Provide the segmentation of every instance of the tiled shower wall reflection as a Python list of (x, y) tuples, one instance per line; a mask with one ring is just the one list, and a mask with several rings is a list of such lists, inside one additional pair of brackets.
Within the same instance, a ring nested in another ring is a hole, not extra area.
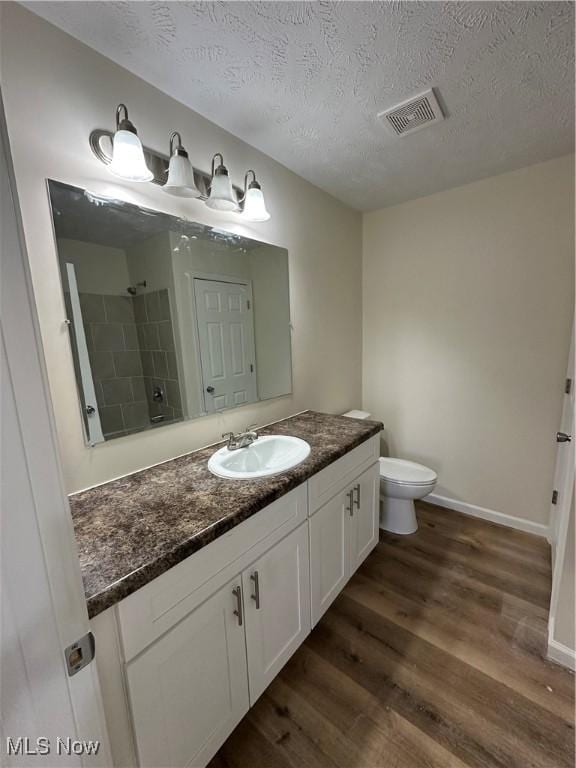
[[(116, 437), (182, 418), (180, 391), (175, 358), (173, 333), (167, 289), (135, 297), (86, 293), (79, 293), (89, 355), (104, 438)], [(159, 317), (156, 322), (148, 322), (148, 314)], [(170, 360), (173, 364), (168, 372), (168, 350), (172, 350)], [(154, 387), (159, 387), (159, 394), (154, 398)], [(162, 344), (160, 340), (160, 325), (162, 329)], [(160, 376), (165, 372), (171, 375)], [(159, 373), (156, 377), (156, 365)]]
[[(133, 299), (136, 325), (141, 355), (146, 394), (152, 419), (164, 416), (164, 422), (182, 419), (182, 406), (175, 348), (173, 327), (170, 312), (169, 295), (166, 289), (140, 294)], [(160, 401), (156, 396), (159, 391), (164, 398)]]

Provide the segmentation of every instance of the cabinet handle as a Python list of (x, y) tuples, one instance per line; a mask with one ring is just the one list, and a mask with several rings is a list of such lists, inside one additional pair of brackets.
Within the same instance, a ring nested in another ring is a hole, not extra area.
[(351, 489), (347, 494), (349, 505), (347, 510), (352, 518), (354, 513), (354, 510), (353, 489)]
[(360, 489), (361, 487), (359, 483), (355, 486), (355, 488), (354, 489), (356, 493), (356, 500), (355, 498), (356, 507), (359, 511), (360, 507)]
[(234, 611), (234, 615), (238, 616), (238, 625), (242, 626), (243, 622), (242, 613), (242, 592), (240, 586), (233, 587), (232, 594), (236, 597), (237, 607)]
[(254, 571), (250, 577), (254, 584), (254, 594), (251, 595), (251, 598), (254, 600), (256, 609), (260, 609), (260, 597), (259, 580), (259, 576), (258, 571)]

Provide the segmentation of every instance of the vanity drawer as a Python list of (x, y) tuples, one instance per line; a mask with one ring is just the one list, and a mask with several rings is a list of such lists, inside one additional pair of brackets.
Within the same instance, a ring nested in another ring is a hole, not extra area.
[(347, 486), (359, 475), (378, 460), (379, 454), (379, 435), (372, 437), (309, 479), (308, 484), (308, 492), (309, 512), (310, 516), (333, 497)]
[(163, 634), (267, 550), (294, 529), (307, 518), (307, 484), (306, 482), (260, 511), (123, 600), (116, 606), (122, 641), (125, 661), (129, 661), (156, 639)]

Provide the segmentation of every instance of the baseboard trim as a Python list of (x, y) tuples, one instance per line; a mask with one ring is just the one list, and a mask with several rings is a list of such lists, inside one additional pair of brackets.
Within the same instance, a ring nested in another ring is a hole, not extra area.
[(550, 660), (563, 666), (568, 668), (573, 671), (576, 671), (576, 652), (568, 647), (554, 640), (549, 640), (548, 644), (547, 657)]
[(539, 536), (546, 538), (550, 536), (549, 526), (509, 515), (489, 509), (432, 493), (425, 497), (425, 501), (472, 516)]

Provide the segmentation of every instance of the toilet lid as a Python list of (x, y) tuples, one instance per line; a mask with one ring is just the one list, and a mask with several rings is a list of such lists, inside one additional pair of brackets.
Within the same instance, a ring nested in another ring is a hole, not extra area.
[(434, 471), (422, 465), (410, 461), (392, 458), (387, 458), (383, 457), (379, 459), (380, 463), (380, 476), (393, 482), (409, 484), (429, 484), (437, 481), (437, 476)]

